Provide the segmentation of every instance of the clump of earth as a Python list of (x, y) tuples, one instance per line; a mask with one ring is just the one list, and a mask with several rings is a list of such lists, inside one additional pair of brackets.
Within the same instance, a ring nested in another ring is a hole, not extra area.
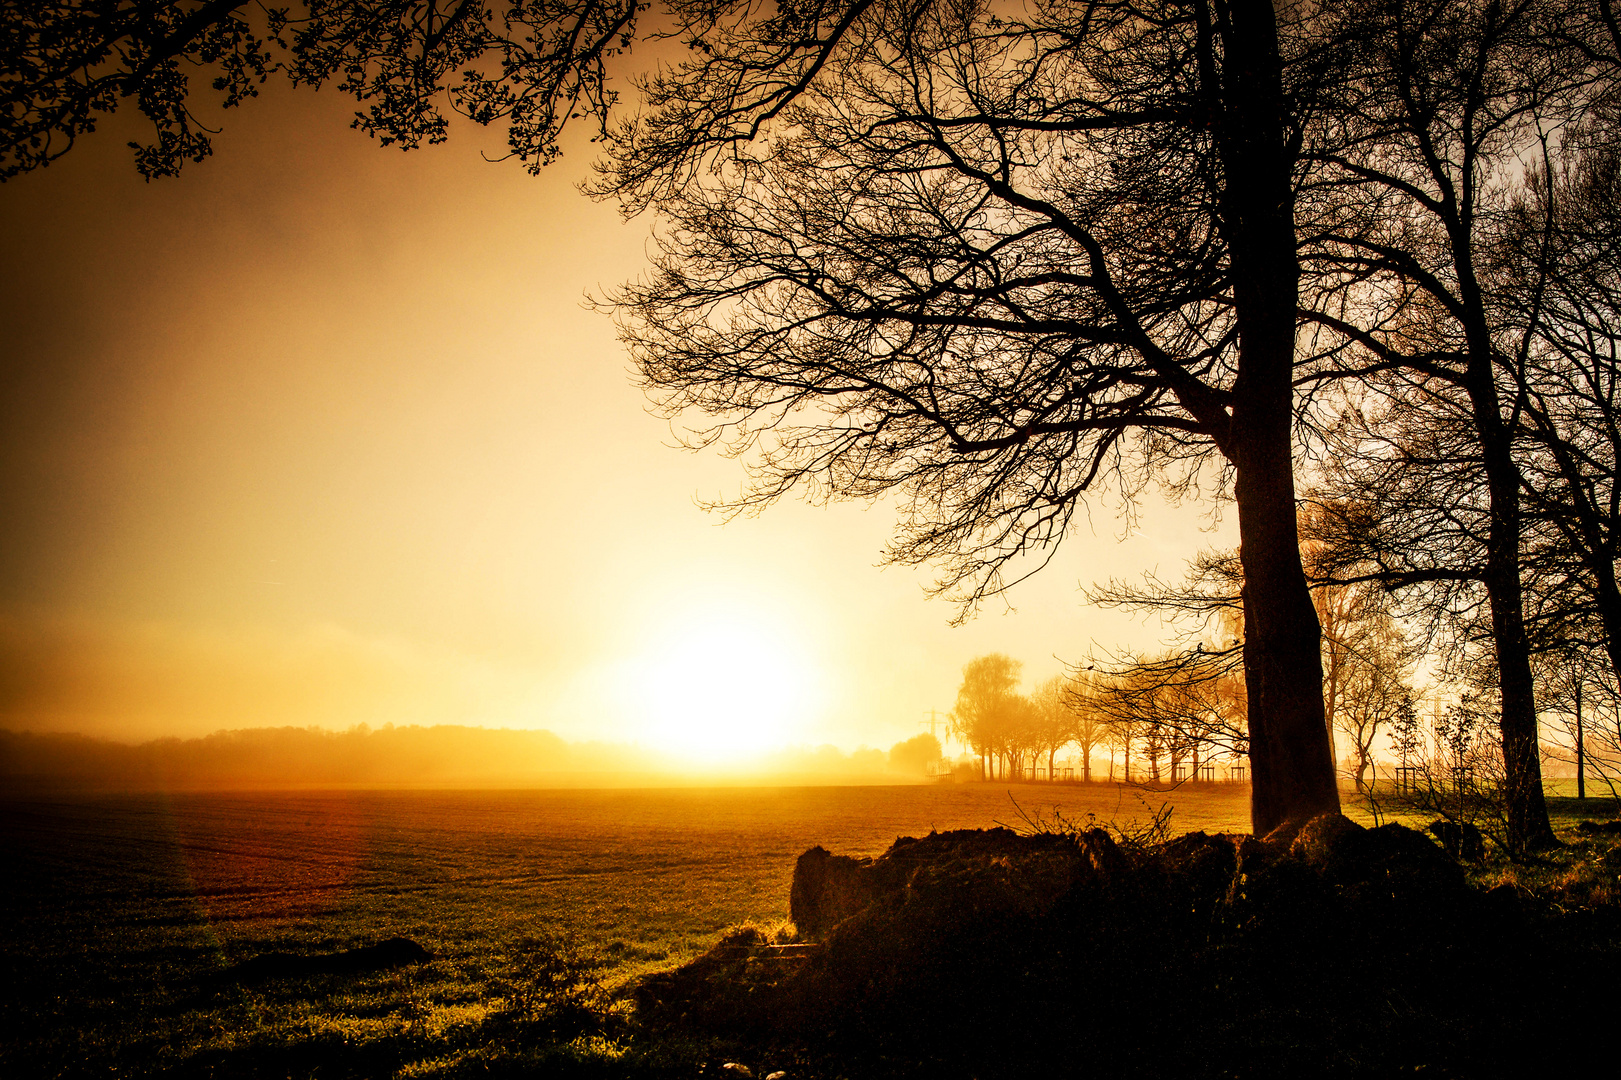
[(1621, 938), (1613, 915), (1580, 929), (1548, 918), (1509, 885), (1486, 891), (1471, 888), (1459, 863), (1426, 835), (1394, 823), (1367, 829), (1335, 813), (1264, 836), (1188, 834), (1161, 844), (1121, 843), (1103, 829), (1019, 834), (1004, 828), (903, 837), (875, 860), (811, 849), (798, 859), (789, 903), (799, 938), (784, 945), (751, 928), (737, 931), (691, 965), (646, 978), (636, 991), (638, 1014), (649, 1024), (725, 1037), (797, 1066), (797, 1075), (1288, 1077), (1412, 1075), (1478, 1077), (1537, 1074), (1607, 1027), (1617, 1001), (1613, 965)]

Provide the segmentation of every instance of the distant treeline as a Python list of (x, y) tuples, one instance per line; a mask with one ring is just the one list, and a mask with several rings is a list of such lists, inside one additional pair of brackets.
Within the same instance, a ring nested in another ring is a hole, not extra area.
[[(163, 738), (134, 745), (74, 734), (0, 731), (0, 788), (11, 792), (35, 790), (134, 791), (353, 787), (622, 786), (704, 780), (690, 768), (642, 747), (592, 743), (572, 744), (551, 732), (448, 725), (371, 728), (363, 723), (344, 731), (291, 727), (220, 731), (198, 739)], [(707, 778), (736, 780), (747, 776), (793, 783), (853, 782), (922, 777), (921, 748), (911, 739), (889, 753), (864, 748), (848, 755), (832, 746), (783, 750), (742, 769), (716, 770)], [(938, 743), (928, 736), (932, 755), (938, 757)]]
[(133, 745), (79, 735), (0, 732), (0, 779), (9, 787), (50, 786), (121, 790), (316, 787), (323, 786), (484, 784), (571, 768), (573, 755), (566, 741), (548, 731), (493, 729), (446, 725), (371, 728), (363, 724), (345, 731), (290, 727), (222, 731), (197, 739), (164, 738)]

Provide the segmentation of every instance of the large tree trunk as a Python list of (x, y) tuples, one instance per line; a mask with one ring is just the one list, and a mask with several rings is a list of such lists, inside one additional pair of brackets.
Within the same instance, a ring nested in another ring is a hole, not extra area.
[[(1247, 688), (1252, 788), (1252, 828), (1259, 836), (1286, 822), (1340, 810), (1339, 798), (1323, 713), (1318, 623), (1298, 560), (1298, 541), (1294, 526), (1294, 489), (1292, 472), (1288, 467), (1266, 469), (1253, 462), (1238, 471), (1236, 483), (1242, 563), (1244, 570), (1243, 606), (1245, 618), (1244, 664)], [(1292, 568), (1286, 554), (1296, 552)], [(1266, 441), (1252, 435), (1251, 444)]]
[(1222, 67), (1222, 114), (1217, 135), (1224, 169), (1221, 220), (1232, 251), (1233, 296), (1239, 337), (1238, 370), (1232, 393), (1231, 426), (1221, 448), (1234, 468), (1243, 575), (1244, 651), (1252, 773), (1252, 828), (1261, 835), (1281, 824), (1340, 809), (1325, 721), (1320, 652), (1320, 628), (1301, 564), (1292, 453), (1292, 384), (1299, 271), (1293, 215), (1292, 183), (1275, 16), (1271, 0), (1238, 0), (1231, 4)]

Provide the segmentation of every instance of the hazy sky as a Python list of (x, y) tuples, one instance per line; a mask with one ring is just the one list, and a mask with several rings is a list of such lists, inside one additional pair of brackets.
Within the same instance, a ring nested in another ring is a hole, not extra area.
[(895, 517), (890, 507), (787, 505), (726, 525), (694, 499), (735, 493), (743, 475), (737, 462), (679, 451), (632, 383), (611, 321), (584, 301), (641, 271), (649, 227), (578, 195), (590, 148), (582, 147), (538, 178), (479, 157), (488, 135), (459, 126), (448, 145), (403, 155), (348, 129), (349, 99), (276, 87), (247, 108), (224, 115), (216, 156), (176, 179), (144, 184), (133, 171), (123, 116), (50, 168), (0, 186), (4, 395), (0, 395), (0, 726), (138, 738), (272, 724), (456, 723), (549, 728), (568, 738), (640, 739), (706, 756), (720, 747), (802, 743), (887, 746), (918, 731), (928, 709), (950, 709), (963, 663), (989, 650), (1021, 658), (1033, 683), (1100, 643), (1154, 644), (1163, 629), (1081, 607), (1080, 583), (1153, 569), (1175, 576), (1195, 546), (1212, 542), (1197, 511), (1147, 507), (1146, 528), (1124, 544), (1106, 503), (1053, 566), (963, 628), (949, 628), (952, 606), (923, 598), (927, 571), (875, 568)]

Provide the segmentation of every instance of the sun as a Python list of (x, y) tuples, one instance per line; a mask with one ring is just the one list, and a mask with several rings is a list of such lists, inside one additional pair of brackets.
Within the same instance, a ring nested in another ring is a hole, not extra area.
[(634, 722), (644, 744), (694, 764), (724, 765), (757, 756), (762, 752), (802, 740), (823, 699), (821, 680), (795, 636), (758, 613), (709, 611), (690, 615), (652, 641), (632, 674)]

